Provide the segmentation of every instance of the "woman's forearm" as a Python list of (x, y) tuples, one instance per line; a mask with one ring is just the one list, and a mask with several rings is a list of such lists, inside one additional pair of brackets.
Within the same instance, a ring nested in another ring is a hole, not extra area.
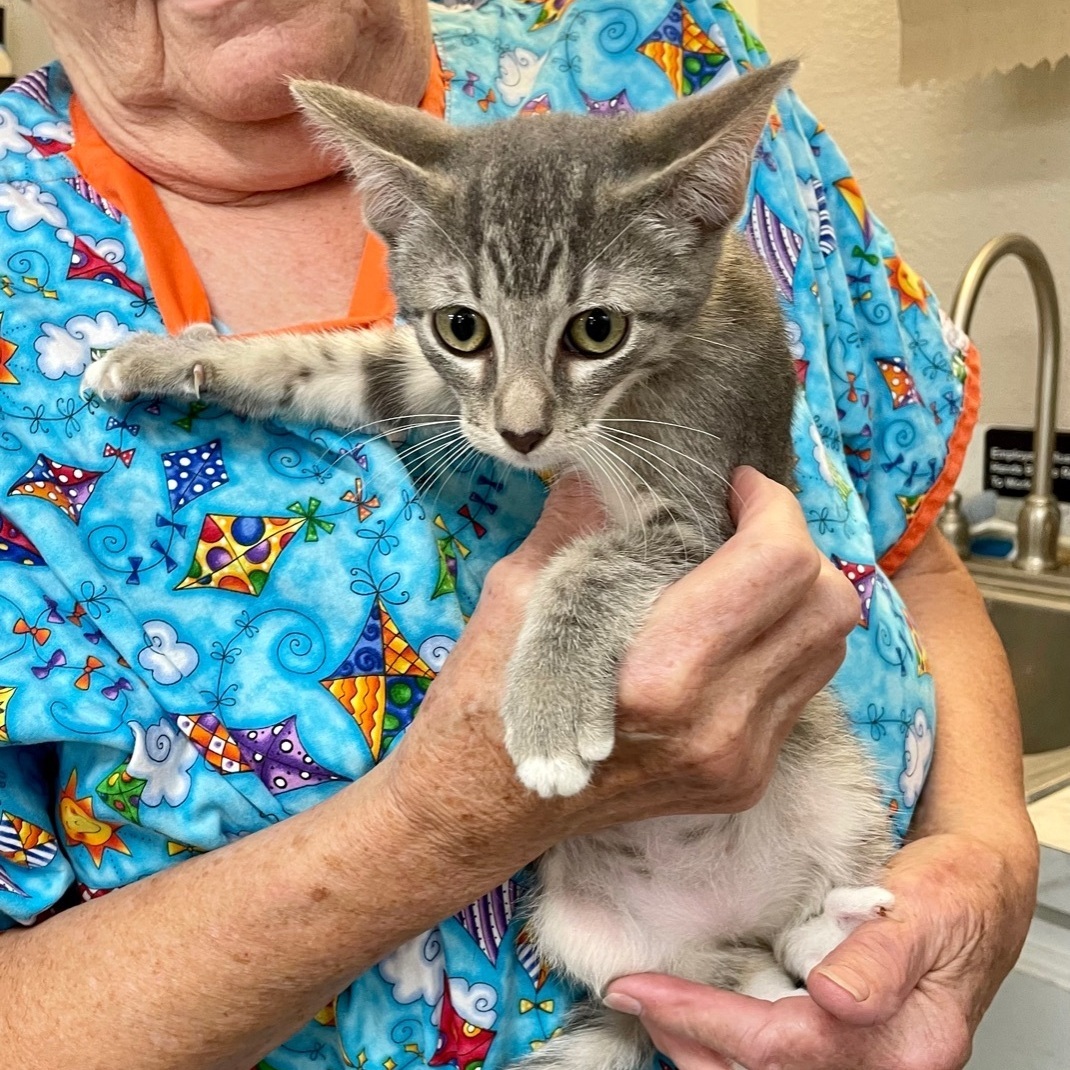
[[(503, 857), (462, 871), (423, 832), (396, 797), (388, 771), (382, 765), (323, 804), (258, 833), (58, 915), (33, 928), (0, 933), (0, 1049), (3, 1066), (50, 1070), (114, 1068), (136, 1043), (138, 1070), (245, 1070), (294, 1033), (357, 976), (409, 937), (430, 927), (527, 860)], [(210, 1014), (190, 1013), (190, 999), (209, 1006)]]
[(1017, 703), (1005, 654), (974, 583), (942, 535), (934, 528), (897, 574), (894, 585), (905, 600), (928, 652), (937, 690), (938, 730), (933, 763), (914, 824), (917, 833), (963, 832), (1018, 851), (1027, 860), (1036, 850), (1024, 801), (1021, 736)]

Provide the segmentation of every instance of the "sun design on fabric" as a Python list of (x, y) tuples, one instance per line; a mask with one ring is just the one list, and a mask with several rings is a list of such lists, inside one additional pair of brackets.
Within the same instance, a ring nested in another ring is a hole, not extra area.
[(919, 308), (923, 313), (927, 311), (928, 290), (922, 278), (905, 263), (899, 255), (884, 259), (889, 273), (889, 284), (900, 296), (900, 311), (904, 312), (912, 306)]
[(59, 815), (69, 846), (81, 845), (85, 847), (94, 863), (99, 868), (106, 850), (114, 850), (130, 856), (130, 851), (119, 835), (117, 826), (97, 818), (93, 811), (93, 800), (91, 795), (78, 799), (77, 772), (73, 770), (61, 794), (59, 802)]

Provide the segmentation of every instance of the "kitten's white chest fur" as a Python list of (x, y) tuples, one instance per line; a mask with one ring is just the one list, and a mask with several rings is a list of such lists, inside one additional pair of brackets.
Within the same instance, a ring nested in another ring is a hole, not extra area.
[[(823, 919), (822, 905), (838, 881), (829, 874), (850, 873), (857, 849), (858, 807), (873, 806), (865, 786), (781, 767), (762, 802), (742, 814), (659, 818), (623, 826), (554, 847), (539, 864), (542, 887), (532, 922), (539, 950), (596, 991), (623, 974), (651, 971), (667, 972), (701, 981), (726, 983), (737, 967), (730, 945), (740, 937), (773, 945), (788, 932), (800, 930), (799, 919)], [(855, 924), (891, 902), (886, 893), (876, 887), (851, 904), (847, 920), (842, 912), (794, 937), (793, 972), (802, 976), (845, 935), (838, 928)], [(793, 986), (784, 979), (782, 995)]]

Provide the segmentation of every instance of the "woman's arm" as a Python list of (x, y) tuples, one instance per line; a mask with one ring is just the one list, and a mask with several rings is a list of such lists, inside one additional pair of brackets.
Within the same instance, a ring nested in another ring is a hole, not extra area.
[(960, 1070), (969, 1056), (971, 1034), (1021, 949), (1034, 906), (1037, 875), (1037, 845), (1024, 803), (1018, 713), (1006, 659), (973, 581), (938, 531), (932, 530), (894, 579), (927, 646), (936, 685), (939, 715), (935, 758), (910, 841), (891, 863), (886, 883), (898, 900), (890, 918), (862, 926), (812, 974), (807, 985), (813, 998), (766, 1003), (664, 977), (635, 977), (613, 984), (611, 991), (637, 1004), (651, 1033), (682, 1070), (711, 1070), (727, 1066), (724, 1056), (754, 1067), (773, 1065), (790, 1070)]
[[(51, 918), (34, 928), (0, 933), (0, 1064), (37, 1070), (105, 1070), (128, 1064), (135, 1047), (138, 1070), (245, 1070), (290, 1036), (345, 986), (402, 942), (436, 924), (569, 834), (655, 814), (728, 811), (745, 807), (762, 793), (781, 741), (805, 704), (834, 673), (858, 610), (851, 586), (815, 549), (792, 493), (752, 471), (735, 480), (740, 502), (737, 533), (721, 550), (664, 593), (648, 626), (677, 653), (674, 663), (637, 656), (622, 677), (622, 721), (657, 733), (664, 741), (619, 748), (579, 797), (546, 801), (522, 788), (501, 743), (502, 670), (523, 621), (529, 591), (549, 557), (599, 515), (600, 507), (582, 488), (565, 481), (554, 490), (534, 531), (518, 552), (494, 567), (477, 610), (400, 745), (380, 766), (321, 805), (267, 829)], [(190, 1000), (210, 1002), (211, 1014), (190, 1014)], [(768, 681), (762, 695), (746, 684), (757, 677)]]

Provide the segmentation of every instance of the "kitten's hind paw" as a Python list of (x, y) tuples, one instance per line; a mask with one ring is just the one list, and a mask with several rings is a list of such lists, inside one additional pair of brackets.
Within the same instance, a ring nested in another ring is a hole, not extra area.
[(885, 916), (894, 905), (895, 899), (893, 893), (879, 886), (867, 886), (863, 887), (838, 887), (829, 892), (824, 903), (824, 915), (831, 917), (845, 933), (850, 933), (864, 922)]

